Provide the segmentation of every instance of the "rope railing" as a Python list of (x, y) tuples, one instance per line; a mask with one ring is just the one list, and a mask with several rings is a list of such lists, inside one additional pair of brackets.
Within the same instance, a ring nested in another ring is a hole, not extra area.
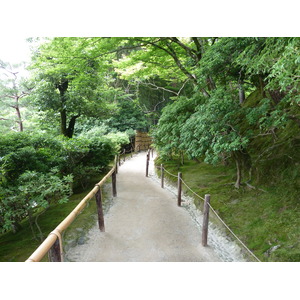
[(117, 158), (115, 156), (114, 165), (108, 173), (104, 176), (100, 182), (96, 184), (94, 188), (86, 195), (66, 218), (54, 229), (35, 251), (31, 255), (25, 262), (38, 262), (42, 260), (44, 256), (48, 253), (49, 255), (49, 260), (55, 262), (59, 262), (63, 261), (62, 234), (70, 225), (82, 211), (85, 207), (91, 198), (95, 196), (97, 205), (98, 215), (98, 219), (99, 227), (100, 231), (104, 231), (104, 219), (103, 215), (101, 189), (102, 187), (109, 177), (112, 177), (112, 185), (113, 195), (115, 198), (117, 194), (116, 189)]
[(242, 242), (239, 238), (229, 227), (221, 218), (216, 212), (210, 204), (208, 204), (211, 210), (212, 210), (215, 215), (229, 231), (241, 244), (247, 251), (250, 255), (254, 257), (257, 261), (261, 262), (249, 248)]
[[(204, 214), (205, 212), (205, 206), (209, 207), (214, 214), (217, 218), (234, 237), (244, 248), (251, 256), (259, 262), (262, 262), (255, 255), (241, 240), (230, 228), (222, 219), (217, 213), (209, 202), (210, 196), (211, 195), (206, 195), (205, 198), (202, 197), (190, 188), (186, 182), (182, 179), (181, 173), (178, 173), (178, 175), (173, 174), (164, 168), (162, 164), (160, 165), (162, 166), (154, 166), (161, 171), (161, 183), (162, 189), (164, 186), (164, 173), (166, 173), (169, 175), (178, 179), (178, 199), (182, 200), (181, 199), (181, 183), (194, 195), (203, 201), (204, 201)], [(206, 232), (201, 233), (207, 236), (207, 228), (204, 228), (204, 232), (206, 229)], [(181, 201), (178, 200), (178, 206), (181, 206)], [(205, 245), (207, 241), (202, 241), (203, 245)], [(207, 220), (204, 220), (204, 223), (208, 223), (208, 217)], [(203, 224), (203, 227), (207, 227), (207, 224)], [(208, 216), (208, 211), (207, 214)]]
[[(165, 172), (171, 176), (176, 177), (174, 178), (178, 178), (178, 175), (175, 175), (171, 173), (164, 168), (163, 168)], [(158, 168), (160, 168), (159, 166)]]

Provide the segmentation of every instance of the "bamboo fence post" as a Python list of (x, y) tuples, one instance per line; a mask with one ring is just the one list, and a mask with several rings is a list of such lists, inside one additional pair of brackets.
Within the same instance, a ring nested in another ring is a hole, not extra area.
[(203, 246), (207, 246), (208, 229), (209, 217), (209, 210), (210, 198), (210, 194), (206, 194), (205, 197), (204, 208), (203, 215), (203, 219), (202, 236), (202, 244)]
[(164, 168), (162, 163), (161, 166), (161, 188), (164, 188)]
[(103, 212), (102, 201), (102, 197), (101, 188), (99, 185), (99, 188), (95, 195), (95, 198), (97, 206), (98, 220), (99, 228), (101, 232), (105, 232), (104, 216)]
[(182, 173), (180, 171), (178, 174), (178, 203), (177, 201), (178, 206), (181, 206), (181, 201), (182, 185), (182, 180), (181, 182), (182, 177)]
[(116, 172), (115, 170), (112, 174), (112, 187), (113, 197), (116, 197), (117, 196), (116, 181)]
[(48, 255), (50, 263), (51, 262), (62, 262), (62, 258), (60, 244), (59, 238), (58, 237), (50, 249)]

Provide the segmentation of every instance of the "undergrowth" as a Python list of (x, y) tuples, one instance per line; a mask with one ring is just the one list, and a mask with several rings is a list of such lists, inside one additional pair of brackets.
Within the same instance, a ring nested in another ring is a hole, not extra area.
[[(29, 224), (28, 220), (24, 220), (21, 224), (21, 229), (16, 233), (10, 232), (0, 235), (0, 262), (24, 262), (35, 250), (41, 243), (41, 240), (34, 239)], [(100, 174), (98, 178), (93, 178), (88, 187), (79, 193), (72, 195), (67, 203), (61, 204), (53, 205), (43, 214), (39, 218), (39, 225), (43, 233), (43, 238), (46, 238), (49, 233), (54, 230), (57, 226), (77, 205), (94, 186), (94, 184), (100, 181), (107, 172)], [(63, 235), (64, 245), (63, 245), (65, 252), (71, 247), (86, 240), (86, 233), (96, 222), (97, 211), (96, 207), (95, 200), (91, 199), (85, 208), (77, 217)], [(110, 204), (105, 202), (109, 199), (104, 196), (104, 209)], [(48, 261), (47, 254), (42, 260), (44, 262)]]

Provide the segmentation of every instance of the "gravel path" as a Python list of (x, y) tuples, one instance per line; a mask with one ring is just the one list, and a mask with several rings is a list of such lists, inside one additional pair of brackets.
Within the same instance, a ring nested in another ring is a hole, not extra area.
[[(146, 155), (143, 151), (125, 162), (119, 169), (117, 177), (117, 195), (113, 205), (105, 216), (105, 226), (106, 232), (100, 233), (97, 223), (88, 234), (88, 241), (84, 244), (73, 247), (68, 255), (68, 259), (72, 261), (89, 262), (185, 262), (208, 261), (221, 261), (211, 247), (201, 247), (201, 233), (186, 210), (177, 206), (177, 198), (167, 190), (161, 188), (157, 182), (145, 176)], [(151, 157), (150, 168), (153, 168), (153, 161)]]

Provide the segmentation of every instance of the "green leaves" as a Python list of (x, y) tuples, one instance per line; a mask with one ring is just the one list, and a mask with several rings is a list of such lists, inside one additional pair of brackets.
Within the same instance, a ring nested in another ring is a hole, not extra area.
[(189, 99), (185, 97), (179, 97), (178, 99), (166, 106), (163, 110), (158, 124), (153, 133), (154, 134), (155, 144), (160, 150), (162, 156), (166, 158), (173, 154), (177, 154), (182, 147), (184, 141), (182, 138), (182, 130), (181, 130), (185, 123), (191, 116), (195, 109), (196, 104), (202, 99), (198, 97)]
[(114, 158), (114, 154), (119, 150), (119, 144), (128, 143), (128, 136), (125, 134), (119, 134), (103, 137), (94, 130), (94, 134), (87, 134), (77, 138), (70, 139), (63, 137), (54, 137), (44, 133), (32, 135), (28, 133), (22, 133), (6, 134), (0, 142), (0, 231), (10, 229), (14, 222), (18, 222), (27, 217), (31, 210), (39, 210), (47, 208), (52, 203), (63, 203), (67, 201), (73, 187), (85, 186), (91, 178), (97, 176), (109, 163)]
[(64, 203), (68, 201), (68, 197), (72, 194), (72, 189), (73, 175), (68, 175), (60, 178), (59, 171), (56, 167), (47, 174), (34, 171), (25, 171), (18, 179), (12, 187), (7, 187), (5, 188), (0, 185), (0, 209), (2, 216), (2, 222), (0, 222), (0, 233), (8, 230), (17, 222), (28, 216), (35, 209), (47, 209), (51, 203)]
[(110, 62), (110, 55), (107, 51), (104, 58), (98, 51), (109, 50), (105, 48), (107, 40), (98, 38), (65, 38), (54, 38), (41, 45), (38, 54), (34, 56), (31, 68), (35, 76), (36, 87), (34, 95), (35, 102), (39, 108), (50, 116), (57, 114), (60, 118), (60, 122), (61, 134), (69, 137), (73, 136), (74, 129), (76, 120), (79, 116), (100, 117), (108, 114), (114, 108), (110, 105), (121, 92), (113, 87), (114, 78), (109, 70)]
[(213, 163), (217, 163), (221, 157), (220, 154), (229, 154), (233, 151), (237, 151), (246, 146), (248, 141), (247, 138), (243, 137), (239, 127), (238, 121), (242, 112), (242, 111), (238, 105), (238, 101), (225, 90), (217, 89), (205, 103), (199, 105), (189, 119), (185, 123), (181, 129), (182, 133), (182, 140), (181, 147), (192, 157), (196, 157), (205, 156), (205, 161)]
[(146, 131), (149, 125), (146, 118), (141, 109), (137, 106), (135, 102), (129, 99), (123, 99), (117, 103), (117, 110), (113, 113), (112, 117), (106, 120), (106, 124), (112, 129), (117, 130), (123, 132), (127, 130), (139, 130)]
[(278, 90), (290, 93), (296, 92), (299, 88), (300, 72), (299, 51), (300, 47), (300, 39), (297, 37), (292, 38), (284, 37), (268, 37), (270, 38), (249, 39), (250, 43), (234, 61), (244, 67), (248, 76), (261, 75), (265, 80), (266, 88), (272, 90)]
[(41, 207), (46, 208), (52, 203), (56, 202), (60, 203), (64, 203), (68, 201), (68, 197), (72, 194), (72, 189), (73, 175), (68, 175), (61, 178), (60, 177), (58, 168), (53, 168), (48, 174), (31, 171), (26, 171), (19, 177), (18, 182), (19, 180), (18, 191), (19, 189), (18, 197), (23, 197), (29, 200), (30, 207), (37, 206)]

